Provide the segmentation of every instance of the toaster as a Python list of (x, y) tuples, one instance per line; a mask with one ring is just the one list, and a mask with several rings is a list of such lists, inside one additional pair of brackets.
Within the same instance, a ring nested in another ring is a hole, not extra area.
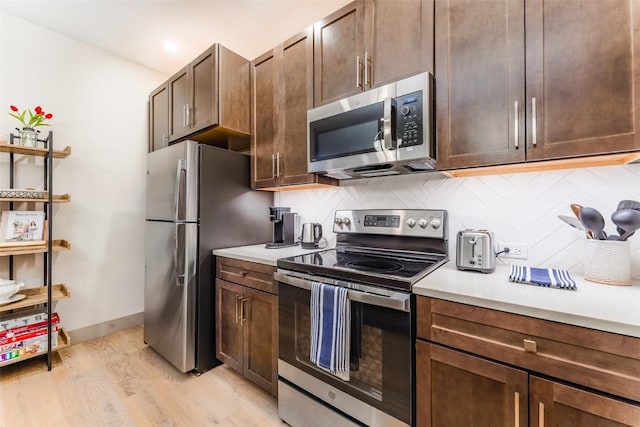
[(495, 270), (496, 256), (494, 250), (494, 236), (492, 232), (485, 230), (476, 230), (466, 229), (458, 232), (457, 236), (456, 257), (456, 265), (459, 270), (466, 270), (477, 271), (485, 273), (490, 273)]

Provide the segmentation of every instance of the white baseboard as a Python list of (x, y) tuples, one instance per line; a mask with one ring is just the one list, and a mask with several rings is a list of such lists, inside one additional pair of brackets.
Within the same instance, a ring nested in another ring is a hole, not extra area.
[(113, 333), (126, 329), (142, 325), (143, 323), (143, 312), (135, 314), (82, 328), (70, 331), (67, 331), (70, 336), (72, 345), (98, 338)]

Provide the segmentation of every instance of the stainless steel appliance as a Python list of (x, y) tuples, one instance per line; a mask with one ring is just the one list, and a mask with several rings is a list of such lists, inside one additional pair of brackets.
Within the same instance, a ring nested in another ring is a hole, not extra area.
[(423, 73), (334, 102), (307, 111), (308, 167), (309, 172), (322, 174), (339, 179), (392, 175), (427, 171), (435, 168), (435, 147), (433, 113), (433, 76), (428, 73)]
[(322, 225), (318, 223), (304, 223), (302, 227), (301, 242), (301, 247), (307, 249), (314, 249), (319, 247), (319, 244), (323, 236), (322, 229)]
[(270, 207), (269, 209), (271, 222), (273, 227), (273, 238), (272, 242), (266, 244), (266, 248), (283, 248), (297, 245), (299, 236), (299, 215), (296, 213), (291, 213), (289, 207)]
[(476, 230), (466, 229), (458, 232), (456, 243), (456, 264), (458, 269), (463, 270), (479, 271), (485, 273), (490, 273), (495, 270), (496, 260), (496, 255), (494, 249), (494, 237), (492, 232), (485, 230)]
[(147, 159), (146, 232), (146, 256), (144, 312), (144, 340), (183, 373), (194, 369), (202, 372), (220, 363), (215, 357), (215, 317), (214, 288), (215, 260), (212, 254), (213, 249), (265, 242), (270, 239), (270, 223), (264, 213), (273, 202), (272, 194), (250, 191), (250, 169), (248, 156), (191, 141), (186, 141), (149, 153)]
[[(353, 419), (368, 426), (411, 425), (414, 419), (413, 396), (414, 384), (414, 319), (415, 307), (412, 289), (414, 283), (447, 261), (447, 212), (442, 210), (342, 210), (335, 213), (334, 230), (337, 234), (337, 243), (335, 248), (278, 260), (277, 267), (279, 319), (278, 402), (280, 417), (291, 426), (355, 425)], [(314, 281), (347, 288), (351, 315), (349, 333), (349, 380), (345, 381), (310, 363), (310, 290)]]

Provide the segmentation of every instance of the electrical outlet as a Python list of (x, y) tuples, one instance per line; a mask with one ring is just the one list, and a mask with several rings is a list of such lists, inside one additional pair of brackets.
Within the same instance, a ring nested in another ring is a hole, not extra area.
[[(527, 245), (522, 243), (514, 243), (498, 242), (498, 252), (502, 252), (499, 256), (505, 258), (524, 259), (528, 259), (528, 254)], [(510, 250), (507, 252), (503, 252), (507, 247)]]

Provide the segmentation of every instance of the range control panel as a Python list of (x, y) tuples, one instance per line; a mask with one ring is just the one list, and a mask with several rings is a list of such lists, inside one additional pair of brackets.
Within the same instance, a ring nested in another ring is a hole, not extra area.
[(338, 233), (379, 234), (405, 236), (415, 236), (442, 239), (446, 239), (447, 233), (447, 210), (436, 210), (424, 209), (422, 210), (340, 210), (335, 213), (333, 232)]

